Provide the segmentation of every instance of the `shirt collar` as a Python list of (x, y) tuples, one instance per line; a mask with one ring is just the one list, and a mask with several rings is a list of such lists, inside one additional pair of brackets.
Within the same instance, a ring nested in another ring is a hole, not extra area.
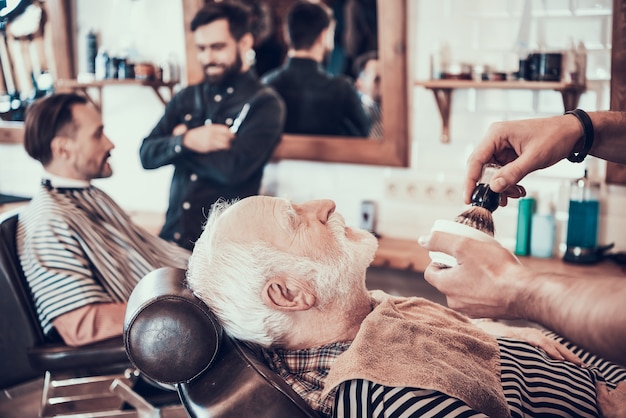
[(349, 348), (351, 342), (336, 342), (331, 344), (310, 348), (297, 350), (277, 349), (267, 350), (273, 364), (279, 368), (283, 368), (287, 373), (294, 374), (306, 373), (310, 371), (325, 370), (329, 369), (337, 357)]
[(42, 180), (42, 183), (54, 188), (87, 188), (91, 186), (90, 182), (85, 180), (72, 179), (59, 176), (50, 173), (46, 172)]
[(313, 59), (309, 58), (293, 57), (289, 57), (287, 61), (286, 68), (295, 68), (299, 70), (322, 71), (322, 67), (320, 63), (319, 63)]
[(332, 365), (340, 354), (346, 351), (349, 347), (351, 342), (336, 342), (331, 344), (300, 350), (272, 349), (264, 349), (263, 353), (271, 368), (277, 373), (314, 409), (325, 415), (330, 415), (334, 402), (335, 390), (331, 391), (326, 397), (322, 398), (321, 396), (325, 380)]
[(258, 77), (253, 69), (247, 71), (232, 77), (220, 84), (213, 84), (206, 82), (204, 84), (205, 91), (209, 94), (221, 94), (230, 95), (241, 89), (247, 90), (258, 82)]

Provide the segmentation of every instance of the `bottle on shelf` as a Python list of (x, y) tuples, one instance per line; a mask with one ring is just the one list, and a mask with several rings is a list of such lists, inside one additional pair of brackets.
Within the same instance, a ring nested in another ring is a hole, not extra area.
[(566, 251), (563, 257), (565, 261), (576, 263), (593, 263), (598, 261), (598, 254), (597, 237), (599, 216), (600, 196), (600, 184), (590, 180), (587, 169), (585, 169), (584, 176), (572, 182), (570, 188), (570, 197), (568, 213), (567, 235), (566, 242)]
[(539, 198), (537, 202), (537, 211), (532, 215), (530, 239), (530, 255), (534, 257), (549, 258), (553, 257), (555, 243), (556, 231), (555, 209), (553, 204), (552, 197), (548, 195), (544, 195)]
[(109, 56), (107, 52), (104, 48), (100, 48), (97, 55), (95, 59), (95, 76), (96, 80), (103, 80), (108, 78), (109, 62)]
[(95, 66), (96, 58), (98, 50), (97, 43), (97, 37), (96, 33), (92, 30), (90, 30), (87, 35), (86, 40), (87, 51), (86, 53), (87, 57), (87, 61), (86, 72), (90, 74), (95, 74)]
[(578, 70), (579, 64), (578, 53), (573, 38), (570, 37), (567, 50), (564, 52), (563, 62), (562, 81), (566, 83), (573, 84), (579, 84), (579, 75)]
[(536, 198), (533, 196), (529, 196), (519, 200), (518, 205), (517, 230), (516, 235), (516, 246), (514, 251), (516, 255), (526, 256), (530, 255), (532, 217), (536, 207)]
[(577, 71), (578, 77), (578, 84), (583, 85), (587, 84), (586, 83), (587, 59), (587, 51), (583, 41), (579, 41), (576, 50)]
[(438, 50), (431, 54), (431, 66), (430, 70), (431, 74), (431, 79), (439, 79), (443, 78), (443, 75), (447, 70), (451, 63), (451, 52), (449, 44), (447, 42), (443, 42), (439, 47)]

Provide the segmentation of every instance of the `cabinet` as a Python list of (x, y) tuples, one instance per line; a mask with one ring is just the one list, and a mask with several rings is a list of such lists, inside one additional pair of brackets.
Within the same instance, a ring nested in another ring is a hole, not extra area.
[(433, 91), (442, 120), (442, 131), (441, 142), (446, 143), (450, 142), (449, 131), (449, 124), (452, 94), (455, 89), (511, 89), (534, 90), (554, 90), (561, 93), (565, 111), (575, 109), (582, 94), (586, 89), (585, 85), (557, 82), (551, 82), (529, 81), (522, 80), (516, 81), (483, 81), (461, 80), (435, 79), (437, 80), (416, 81), (414, 85), (424, 87)]

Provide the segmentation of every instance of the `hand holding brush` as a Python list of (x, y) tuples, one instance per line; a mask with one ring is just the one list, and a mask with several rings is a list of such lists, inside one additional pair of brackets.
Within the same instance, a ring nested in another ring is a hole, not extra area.
[[(483, 169), (483, 173), (479, 182), (476, 184), (471, 197), (471, 207), (460, 214), (453, 221), (447, 220), (436, 220), (431, 231), (440, 231), (450, 233), (480, 241), (491, 242), (498, 242), (493, 238), (495, 230), (492, 213), (499, 205), (500, 194), (493, 192), (489, 186), (489, 182), (494, 174), (501, 167), (495, 164), (486, 164)], [(450, 255), (442, 252), (435, 252), (431, 251), (429, 254), (434, 265), (440, 268), (445, 268), (457, 265), (457, 260)]]
[(455, 221), (462, 224), (470, 226), (487, 234), (493, 237), (495, 230), (493, 220), (492, 212), (498, 208), (500, 200), (500, 194), (493, 191), (489, 185), (491, 179), (501, 166), (496, 164), (490, 163), (483, 166), (482, 175), (479, 182), (476, 184), (471, 196), (471, 207), (456, 217)]

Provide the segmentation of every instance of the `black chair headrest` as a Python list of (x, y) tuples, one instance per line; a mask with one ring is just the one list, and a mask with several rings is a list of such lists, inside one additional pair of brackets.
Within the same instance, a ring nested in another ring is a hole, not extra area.
[(148, 377), (161, 383), (174, 384), (192, 381), (211, 366), (222, 343), (222, 329), (217, 320), (207, 306), (195, 296), (185, 283), (185, 270), (165, 267), (151, 272), (142, 279), (133, 291), (128, 301), (124, 324), (124, 341), (126, 350), (131, 362)]

